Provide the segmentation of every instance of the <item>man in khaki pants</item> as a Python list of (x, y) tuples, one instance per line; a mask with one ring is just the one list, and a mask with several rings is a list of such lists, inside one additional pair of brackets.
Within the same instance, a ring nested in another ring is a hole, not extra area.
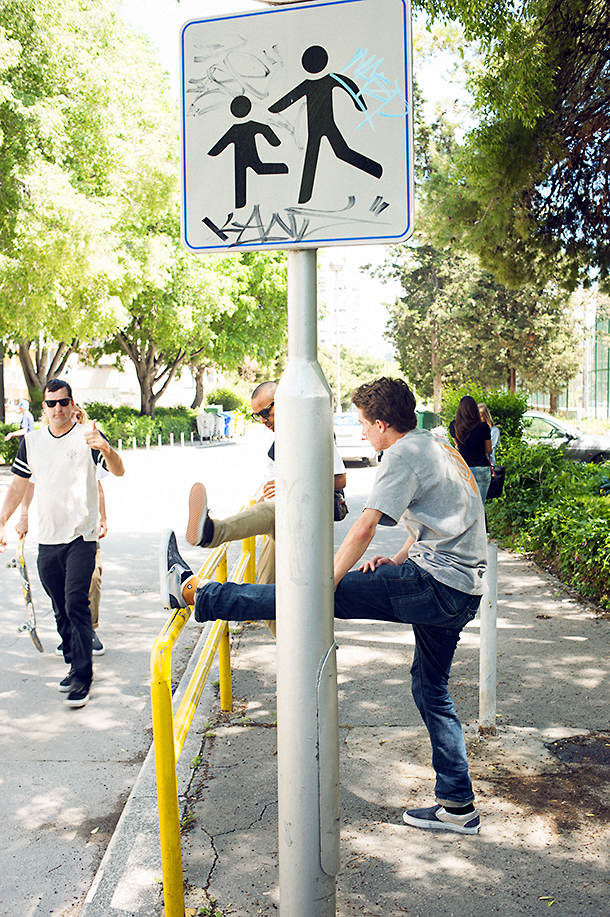
[[(189, 518), (186, 535), (187, 540), (190, 544), (212, 549), (228, 541), (241, 540), (258, 535), (267, 536), (257, 563), (257, 583), (262, 585), (275, 584), (275, 506), (274, 443), (269, 451), (270, 467), (261, 500), (249, 509), (223, 520), (212, 520), (208, 514), (206, 489), (202, 483), (193, 484), (189, 499)], [(264, 424), (269, 430), (274, 431), (274, 401), (277, 383), (272, 381), (260, 383), (251, 396), (252, 417)], [(334, 445), (333, 469), (335, 491), (345, 487), (346, 479), (345, 466)], [(276, 635), (275, 621), (265, 621), (271, 632)]]

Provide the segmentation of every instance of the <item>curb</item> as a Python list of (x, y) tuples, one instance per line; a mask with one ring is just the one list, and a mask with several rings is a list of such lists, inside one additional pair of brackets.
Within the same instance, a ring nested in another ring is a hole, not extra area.
[[(161, 907), (162, 875), (153, 741), (113, 834), (78, 917), (150, 917)], [(180, 808), (186, 794), (193, 774), (190, 763), (201, 750), (201, 730), (196, 728), (197, 722), (211, 711), (215, 696), (211, 681), (217, 668), (216, 660), (204, 687), (196, 713), (177, 764), (177, 782)], [(212, 626), (213, 621), (204, 627), (173, 698), (174, 711), (180, 702)]]

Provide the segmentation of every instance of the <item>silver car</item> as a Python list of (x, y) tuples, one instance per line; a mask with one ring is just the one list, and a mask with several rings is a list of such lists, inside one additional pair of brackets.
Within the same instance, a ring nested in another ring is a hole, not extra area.
[(337, 448), (343, 460), (362, 461), (366, 464), (377, 465), (377, 456), (375, 451), (364, 435), (362, 426), (355, 412), (334, 413), (334, 432)]
[(525, 431), (525, 436), (528, 441), (547, 444), (557, 448), (561, 448), (567, 458), (573, 461), (599, 463), (610, 461), (610, 436), (591, 434), (585, 433), (572, 425), (541, 411), (529, 410), (524, 413)]

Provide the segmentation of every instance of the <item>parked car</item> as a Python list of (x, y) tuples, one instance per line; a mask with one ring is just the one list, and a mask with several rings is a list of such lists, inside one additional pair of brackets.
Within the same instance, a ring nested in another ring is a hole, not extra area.
[(334, 413), (334, 432), (337, 448), (343, 460), (359, 460), (371, 465), (376, 465), (377, 461), (376, 452), (364, 435), (362, 426), (355, 412)]
[(610, 461), (610, 436), (598, 435), (585, 433), (574, 426), (541, 411), (529, 410), (524, 413), (525, 429), (525, 436), (528, 441), (548, 444), (563, 450), (567, 459), (575, 461), (598, 463)]

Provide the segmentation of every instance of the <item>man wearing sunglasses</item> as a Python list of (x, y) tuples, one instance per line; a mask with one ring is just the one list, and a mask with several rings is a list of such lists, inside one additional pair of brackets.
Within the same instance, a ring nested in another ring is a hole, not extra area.
[(38, 569), (42, 585), (52, 601), (65, 661), (70, 665), (69, 674), (59, 683), (59, 690), (67, 695), (65, 704), (75, 708), (84, 706), (89, 699), (92, 676), (92, 629), (88, 593), (95, 562), (100, 522), (97, 465), (118, 476), (124, 475), (122, 459), (99, 430), (76, 423), (74, 413), (75, 407), (70, 386), (63, 380), (53, 379), (44, 387), (43, 408), (49, 423), (22, 438), (12, 470), (14, 477), (7, 491), (0, 515), (0, 551), (4, 551), (7, 543), (5, 524), (26, 495), (29, 480), (34, 477), (37, 484), (39, 527)]
[[(206, 548), (212, 548), (229, 541), (240, 540), (258, 535), (266, 535), (267, 539), (261, 551), (257, 565), (257, 584), (270, 584), (275, 582), (275, 499), (274, 442), (268, 452), (269, 462), (261, 500), (249, 509), (223, 520), (212, 520), (209, 516), (205, 486), (200, 483), (193, 484), (189, 499), (189, 518), (186, 536), (188, 543)], [(278, 384), (272, 380), (260, 384), (253, 392), (251, 398), (252, 416), (274, 432), (274, 400)], [(333, 442), (333, 470), (335, 491), (344, 489), (346, 481), (345, 466)], [(267, 625), (275, 637), (275, 621), (266, 621)]]

